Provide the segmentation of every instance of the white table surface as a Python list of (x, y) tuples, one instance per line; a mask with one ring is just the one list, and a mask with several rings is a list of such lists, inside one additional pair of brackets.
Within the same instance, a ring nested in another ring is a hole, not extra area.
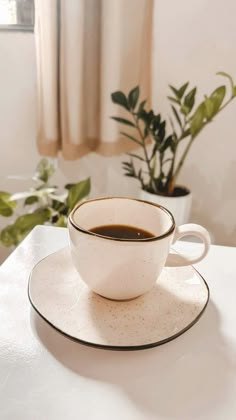
[[(104, 420), (157, 420), (161, 419), (180, 420), (236, 420), (236, 248), (212, 246), (209, 256), (196, 266), (210, 286), (211, 294), (209, 305), (199, 322), (184, 334), (173, 341), (159, 347), (135, 352), (119, 352), (90, 348), (71, 341), (61, 335), (36, 315), (30, 305), (27, 295), (28, 276), (35, 263), (42, 258), (66, 245), (68, 241), (66, 228), (36, 227), (0, 268), (0, 420), (88, 420), (93, 419)], [(196, 247), (198, 244), (180, 243), (182, 248)]]

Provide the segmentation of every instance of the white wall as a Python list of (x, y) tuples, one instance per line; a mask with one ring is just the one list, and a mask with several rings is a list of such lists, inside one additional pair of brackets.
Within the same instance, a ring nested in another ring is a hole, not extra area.
[[(210, 91), (220, 81), (214, 75), (216, 71), (224, 69), (236, 77), (236, 36), (235, 27), (236, 3), (232, 0), (221, 1), (213, 0), (200, 0), (196, 2), (185, 0), (164, 0), (156, 0), (155, 49), (157, 59), (155, 66), (156, 89), (154, 92), (155, 104), (166, 116), (169, 110), (166, 100), (168, 82), (178, 85), (188, 80), (198, 85), (200, 95)], [(1, 143), (0, 156), (0, 190), (18, 191), (28, 186), (30, 182), (11, 180), (6, 180), (5, 176), (11, 174), (31, 175), (39, 159), (35, 146), (36, 128), (36, 78), (34, 36), (30, 33), (8, 33), (0, 32), (0, 134)], [(198, 138), (193, 146), (179, 181), (188, 185), (194, 193), (194, 203), (191, 220), (204, 224), (213, 234), (216, 243), (236, 245), (236, 187), (236, 125), (235, 121), (236, 103), (228, 109)], [(62, 185), (67, 178), (75, 181), (85, 176), (92, 175), (93, 188), (92, 195), (114, 194), (135, 194), (137, 186), (133, 181), (123, 177), (120, 168), (121, 157), (110, 160), (93, 154), (76, 162), (66, 162), (60, 159), (57, 180)], [(6, 253), (5, 249), (0, 249), (0, 261)]]
[[(6, 179), (6, 175), (19, 174), (30, 174), (35, 166), (38, 158), (35, 146), (36, 121), (35, 102), (36, 104), (35, 86), (36, 84), (35, 71), (34, 38), (32, 33), (0, 32), (0, 140), (1, 144), (0, 153), (0, 190), (9, 190), (13, 192), (27, 186), (28, 182)], [(10, 251), (0, 246), (0, 262)], [(8, 220), (0, 216), (0, 229)]]
[(32, 33), (6, 32), (0, 32), (0, 127), (1, 148), (0, 161), (1, 189), (6, 184), (2, 177), (7, 174), (30, 172), (34, 166), (38, 158), (35, 146), (36, 124), (36, 95), (35, 91), (36, 83), (36, 75), (34, 45), (34, 38)]

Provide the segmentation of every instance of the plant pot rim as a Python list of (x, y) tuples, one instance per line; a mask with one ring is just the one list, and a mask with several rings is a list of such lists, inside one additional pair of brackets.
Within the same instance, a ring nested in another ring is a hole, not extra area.
[(148, 194), (152, 196), (155, 196), (162, 197), (168, 200), (169, 199), (181, 199), (185, 197), (188, 197), (192, 195), (192, 193), (190, 189), (183, 185), (176, 185), (175, 189), (176, 188), (178, 188), (184, 190), (186, 193), (182, 195), (170, 196), (162, 194), (154, 193), (147, 191), (143, 189), (141, 189), (142, 191), (143, 192)]

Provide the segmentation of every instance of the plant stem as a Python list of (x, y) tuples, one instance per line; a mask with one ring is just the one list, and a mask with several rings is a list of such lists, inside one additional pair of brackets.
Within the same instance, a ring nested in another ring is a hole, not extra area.
[[(169, 189), (172, 187), (172, 191), (175, 185), (176, 178), (183, 164), (185, 158), (191, 145), (191, 144), (187, 146), (177, 167), (175, 171), (174, 167), (177, 153), (177, 149), (179, 144), (181, 140), (185, 138), (185, 131), (187, 123), (188, 122), (186, 116), (184, 118), (184, 123), (182, 127), (181, 133), (179, 137), (176, 142), (176, 147), (174, 153), (173, 159), (171, 167), (172, 170), (171, 175), (172, 175), (171, 184), (170, 188), (168, 188), (168, 192), (170, 193)], [(185, 153), (186, 151), (186, 155)]]
[(182, 124), (181, 131), (181, 132), (178, 138), (176, 134), (175, 133), (176, 139), (176, 146), (173, 152), (173, 156), (169, 171), (167, 177), (166, 187), (167, 185), (167, 191), (170, 196), (173, 191), (175, 186), (175, 176), (173, 175), (175, 171), (174, 172), (175, 160), (176, 162), (177, 149), (180, 141), (184, 138), (185, 138), (185, 131), (187, 123), (187, 120), (185, 115), (184, 117), (184, 123)]
[(176, 169), (173, 175), (173, 185), (175, 185), (176, 180), (179, 173), (182, 167), (186, 157), (192, 144), (195, 137), (191, 137), (189, 142), (182, 155), (180, 159)]
[(174, 188), (173, 175), (174, 167), (176, 156), (177, 145), (174, 152), (173, 151), (173, 155), (172, 162), (171, 163), (169, 172), (167, 176), (167, 180), (166, 184), (168, 193), (170, 196)]
[(134, 113), (133, 111), (132, 113), (136, 126), (136, 130), (137, 128), (140, 137), (142, 141), (142, 145), (144, 152), (146, 163), (147, 165), (150, 178), (150, 187), (153, 188), (154, 191), (157, 192), (157, 188), (156, 187), (154, 178), (153, 173), (153, 171), (151, 167), (150, 160), (148, 156), (148, 154), (145, 142), (145, 138), (139, 125), (138, 119)]

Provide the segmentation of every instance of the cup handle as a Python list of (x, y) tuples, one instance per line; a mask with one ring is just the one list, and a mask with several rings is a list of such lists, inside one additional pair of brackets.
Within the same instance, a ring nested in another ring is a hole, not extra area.
[(167, 260), (165, 266), (168, 267), (174, 267), (191, 265), (200, 261), (206, 256), (209, 250), (211, 241), (210, 236), (208, 232), (205, 228), (200, 225), (196, 224), (185, 224), (176, 228), (173, 240), (172, 245), (178, 240), (185, 236), (195, 236), (199, 238), (203, 243), (204, 247), (200, 254), (193, 256), (183, 254), (171, 253), (168, 255)]

